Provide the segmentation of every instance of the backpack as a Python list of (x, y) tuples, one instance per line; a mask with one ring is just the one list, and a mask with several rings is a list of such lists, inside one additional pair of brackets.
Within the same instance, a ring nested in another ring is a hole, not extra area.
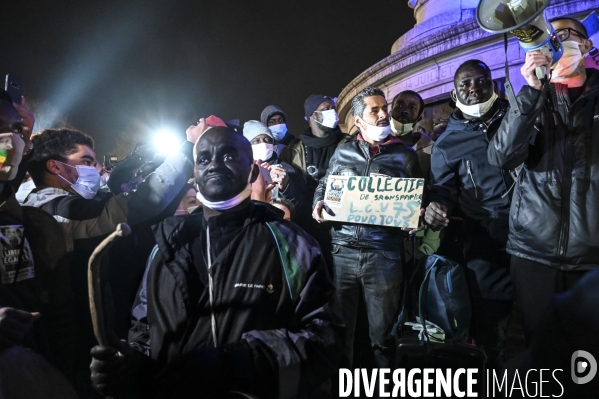
[(460, 264), (448, 258), (434, 254), (423, 258), (414, 272), (406, 292), (404, 307), (393, 330), (394, 335), (400, 329), (406, 321), (410, 321), (406, 309), (409, 305), (411, 296), (410, 289), (413, 284), (414, 278), (421, 273), (416, 273), (424, 267), (424, 277), (420, 286), (417, 298), (418, 308), (417, 314), (420, 318), (427, 339), (425, 320), (433, 323), (440, 327), (445, 333), (445, 341), (455, 341), (464, 337), (470, 327), (471, 317), (471, 305), (466, 274)]

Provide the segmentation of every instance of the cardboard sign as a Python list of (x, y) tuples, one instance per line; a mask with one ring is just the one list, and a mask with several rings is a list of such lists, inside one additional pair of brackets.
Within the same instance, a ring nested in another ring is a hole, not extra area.
[(424, 179), (406, 178), (395, 178), (383, 176), (340, 176), (332, 175), (328, 177), (324, 201), (336, 215), (330, 216), (326, 211), (321, 212), (325, 219), (334, 221), (405, 228), (418, 228), (419, 212), (424, 186)]

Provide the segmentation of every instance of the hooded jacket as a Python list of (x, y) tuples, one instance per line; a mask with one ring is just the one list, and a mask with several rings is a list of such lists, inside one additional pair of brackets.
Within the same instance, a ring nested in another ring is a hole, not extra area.
[[(327, 183), (328, 175), (357, 176), (369, 176), (373, 173), (386, 175), (392, 177), (417, 178), (423, 178), (416, 153), (412, 148), (408, 147), (399, 139), (390, 135), (387, 140), (379, 145), (375, 155), (371, 156), (369, 144), (360, 137), (351, 139), (337, 148), (331, 159), (325, 176), (320, 180), (314, 196), (313, 209), (317, 202), (324, 199)], [(403, 246), (404, 233), (398, 228), (383, 226), (335, 222), (330, 222), (332, 225), (331, 229), (332, 243), (347, 246), (399, 251)]]
[(170, 156), (140, 185), (137, 191), (131, 194), (121, 194), (103, 199), (86, 199), (80, 196), (55, 187), (39, 187), (30, 193), (24, 205), (41, 208), (53, 216), (61, 225), (66, 233), (73, 241), (73, 250), (70, 266), (70, 275), (74, 298), (77, 332), (76, 368), (87, 367), (91, 361), (89, 351), (96, 343), (93, 331), (89, 306), (87, 276), (88, 262), (92, 252), (105, 236), (113, 232), (119, 223), (128, 223), (131, 227), (156, 217), (170, 205), (176, 197), (192, 175), (193, 165), (191, 154), (193, 145), (187, 141), (181, 148), (181, 152)]
[[(201, 210), (189, 216), (169, 218), (154, 228), (157, 246), (139, 291), (139, 296), (133, 310), (134, 323), (130, 333), (130, 345), (164, 366), (177, 356), (199, 348), (217, 346), (234, 355), (228, 357), (234, 371), (245, 367), (244, 374), (251, 375), (255, 389), (266, 388), (268, 397), (289, 398), (298, 396), (298, 392), (308, 392), (327, 378), (334, 371), (340, 357), (343, 328), (333, 283), (317, 243), (294, 224), (281, 219), (270, 205), (251, 201), (249, 207), (236, 212), (218, 215), (206, 221)], [(228, 389), (240, 389), (235, 384), (237, 376), (233, 373), (227, 376)], [(209, 272), (212, 277), (213, 300), (210, 295)], [(210, 240), (211, 254), (207, 255), (207, 239)]]
[(525, 85), (516, 98), (523, 113), (508, 112), (488, 149), (489, 162), (493, 165), (507, 169), (512, 169), (523, 163), (523, 168), (518, 177), (511, 208), (509, 238), (507, 249), (510, 254), (565, 271), (587, 270), (599, 267), (599, 70), (586, 69), (587, 77), (582, 95), (572, 104), (569, 99), (567, 86), (559, 84), (546, 85), (542, 92)]

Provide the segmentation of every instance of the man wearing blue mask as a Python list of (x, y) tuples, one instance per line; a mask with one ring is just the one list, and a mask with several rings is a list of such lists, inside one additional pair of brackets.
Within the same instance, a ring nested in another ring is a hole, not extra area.
[(265, 124), (270, 130), (275, 141), (275, 152), (280, 156), (284, 148), (289, 145), (293, 145), (298, 140), (288, 131), (287, 122), (287, 117), (282, 109), (274, 105), (269, 105), (261, 112), (261, 122)]
[(122, 194), (100, 199), (94, 198), (100, 186), (100, 175), (95, 166), (97, 162), (92, 138), (78, 131), (69, 129), (46, 129), (33, 138), (33, 153), (29, 160), (29, 172), (37, 187), (29, 194), (24, 205), (38, 207), (53, 215), (73, 241), (74, 245), (70, 269), (75, 302), (77, 332), (74, 378), (74, 384), (81, 397), (86, 397), (90, 384), (87, 368), (91, 360), (89, 351), (95, 343), (90, 316), (87, 287), (87, 266), (89, 257), (101, 238), (114, 231), (118, 223), (127, 223), (133, 226), (157, 217), (161, 214), (172, 214), (177, 206), (177, 201), (173, 201), (191, 176), (193, 169), (192, 153), (194, 137), (190, 134), (178, 153), (167, 157), (163, 164), (141, 184), (134, 193)]
[[(383, 368), (392, 367), (395, 347), (391, 328), (399, 312), (402, 275), (402, 254), (403, 241), (407, 234), (398, 228), (350, 223), (332, 222), (331, 226), (333, 263), (337, 293), (346, 324), (345, 361), (343, 367), (352, 368), (353, 356), (353, 345), (360, 295), (364, 297), (369, 327), (371, 346), (374, 352), (376, 367)], [(415, 151), (391, 134), (391, 129), (385, 95), (379, 88), (367, 87), (358, 93), (352, 101), (351, 110), (355, 124), (360, 132), (350, 140), (337, 148), (332, 157), (326, 174), (320, 181), (315, 193), (313, 217), (319, 224), (325, 221), (322, 216), (328, 175), (368, 176), (384, 174), (391, 177), (423, 178)]]

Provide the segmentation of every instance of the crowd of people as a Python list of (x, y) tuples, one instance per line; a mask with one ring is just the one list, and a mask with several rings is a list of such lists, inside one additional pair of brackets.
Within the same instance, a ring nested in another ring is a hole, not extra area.
[[(77, 397), (225, 397), (239, 391), (259, 398), (334, 397), (336, 370), (364, 366), (393, 369), (397, 337), (391, 333), (402, 304), (409, 262), (437, 252), (457, 257), (466, 272), (472, 305), (472, 321), (467, 340), (485, 352), (489, 369), (506, 369), (507, 332), (515, 302), (520, 310), (528, 346), (527, 365), (538, 368), (568, 367), (571, 354), (580, 349), (599, 355), (594, 334), (599, 326), (596, 302), (599, 258), (599, 71), (584, 68), (584, 57), (593, 45), (579, 20), (561, 17), (552, 22), (566, 50), (547, 80), (539, 80), (534, 70), (551, 65), (552, 59), (538, 52), (528, 52), (521, 72), (527, 83), (517, 97), (519, 113), (498, 92), (490, 69), (482, 60), (467, 60), (456, 69), (451, 97), (457, 107), (449, 119), (429, 134), (418, 127), (426, 104), (416, 91), (404, 91), (389, 100), (379, 88), (365, 87), (351, 101), (351, 116), (358, 133), (350, 136), (341, 131), (334, 97), (313, 94), (304, 101), (306, 131), (295, 135), (287, 129), (287, 114), (276, 105), (267, 106), (258, 118), (237, 126), (212, 115), (189, 127), (178, 152), (161, 158), (145, 145), (137, 146), (127, 158), (110, 167), (98, 161), (91, 136), (63, 127), (34, 133), (35, 116), (5, 92), (0, 93), (0, 142), (1, 218), (0, 351), (20, 345), (40, 355), (67, 378)], [(412, 231), (395, 227), (328, 221), (322, 213), (333, 213), (324, 199), (328, 178), (335, 175), (422, 178), (427, 182), (421, 212), (422, 228)], [(133, 230), (111, 248), (101, 273), (109, 345), (98, 345), (89, 305), (88, 264), (94, 248), (123, 222)], [(413, 235), (417, 235), (417, 250), (411, 250)], [(364, 347), (373, 360), (367, 364)]]

